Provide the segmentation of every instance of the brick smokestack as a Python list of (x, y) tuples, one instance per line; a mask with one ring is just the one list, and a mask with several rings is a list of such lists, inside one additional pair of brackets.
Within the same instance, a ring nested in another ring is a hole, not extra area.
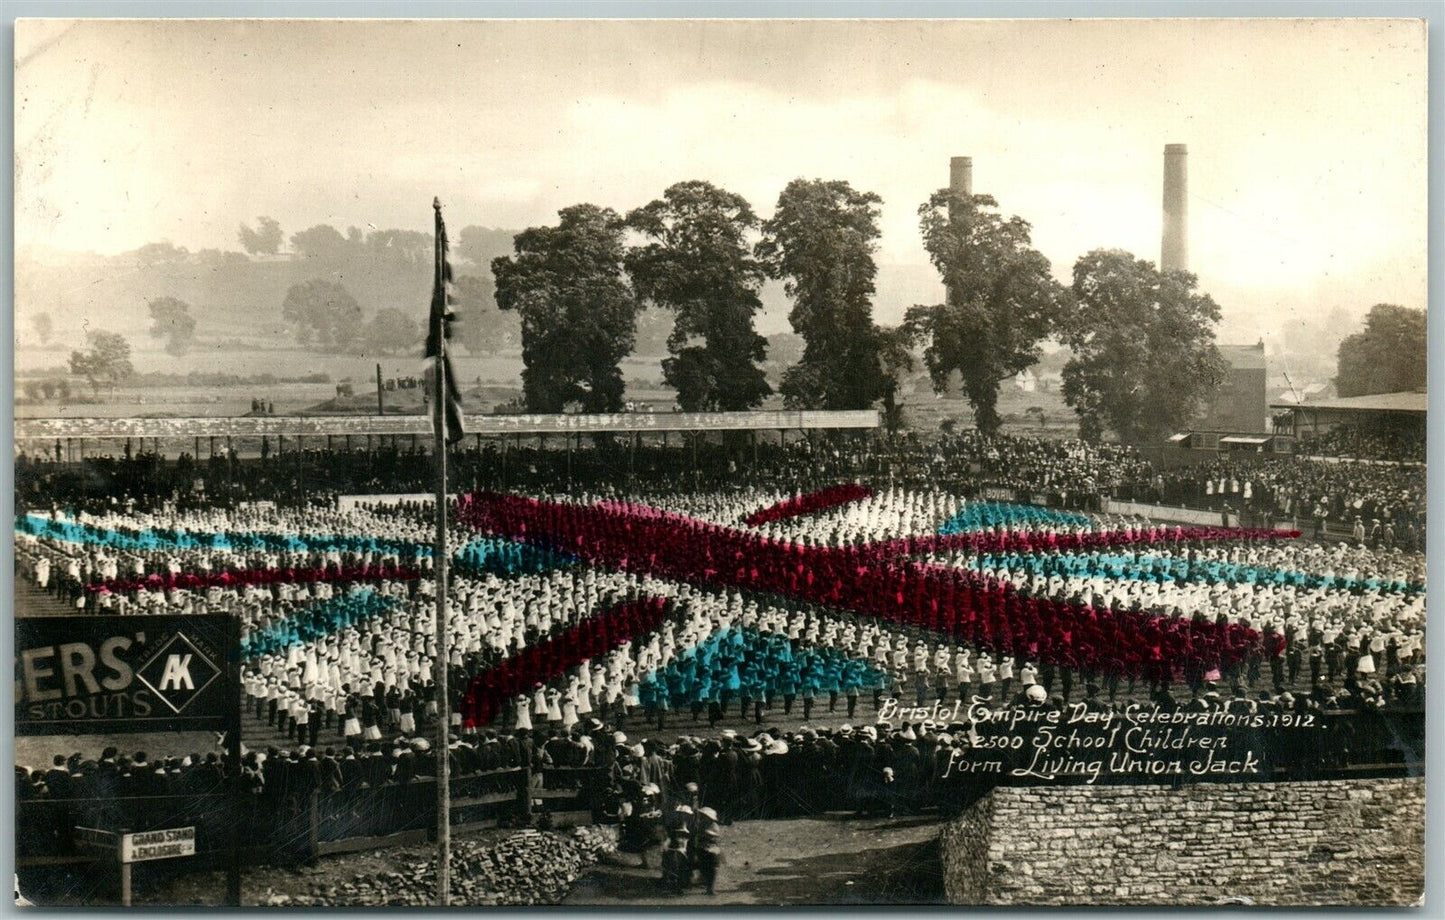
[(950, 159), (950, 191), (956, 195), (972, 196), (972, 162), (971, 157), (956, 156)]
[(1160, 267), (1161, 271), (1188, 271), (1188, 209), (1187, 144), (1167, 144), (1164, 151), (1163, 222)]
[[(970, 197), (973, 193), (972, 178), (972, 162), (971, 157), (963, 156), (955, 156), (950, 159), (950, 178), (949, 189), (953, 199)], [(949, 209), (950, 222), (957, 220), (957, 209), (954, 203), (950, 200)], [(945, 284), (945, 298), (950, 302), (954, 301), (952, 292)]]

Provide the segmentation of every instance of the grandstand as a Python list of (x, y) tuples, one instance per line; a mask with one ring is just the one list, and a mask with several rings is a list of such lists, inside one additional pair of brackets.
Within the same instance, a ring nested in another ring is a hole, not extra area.
[(1319, 400), (1311, 402), (1280, 402), (1271, 407), (1286, 413), (1285, 431), (1298, 440), (1298, 453), (1315, 456), (1341, 457), (1378, 461), (1423, 463), (1426, 437), (1427, 394), (1421, 390)]

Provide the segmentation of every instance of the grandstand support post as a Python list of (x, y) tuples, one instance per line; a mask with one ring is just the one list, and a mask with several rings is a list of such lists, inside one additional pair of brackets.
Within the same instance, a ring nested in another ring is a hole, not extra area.
[(121, 907), (130, 907), (132, 903), (132, 867), (130, 862), (120, 862), (118, 866), (119, 872), (119, 889)]
[[(449, 907), (451, 832), (450, 820), (449, 731), (450, 723), (449, 664), (447, 626), (447, 505), (446, 382), (445, 337), (437, 332), (438, 354), (433, 364), (432, 380), (435, 388), (431, 401), (433, 416), (434, 450), (437, 477), (435, 499), (436, 538), (433, 558), (436, 590), (436, 659), (434, 664), (438, 717), (436, 744), (437, 812), (437, 850), (436, 901), (438, 907)], [(444, 258), (439, 237), (436, 251), (438, 284), (441, 283)]]
[(245, 703), (242, 682), (241, 641), (242, 630), (239, 617), (232, 616), (228, 625), (227, 658), (228, 693), (231, 699), (228, 708), (228, 726), (226, 734), (226, 766), (229, 777), (229, 803), (234, 813), (228, 830), (229, 844), (226, 906), (241, 907), (241, 883), (242, 856), (241, 851), (245, 806), (249, 806), (250, 799), (243, 789), (241, 778), (242, 752), (242, 711)]

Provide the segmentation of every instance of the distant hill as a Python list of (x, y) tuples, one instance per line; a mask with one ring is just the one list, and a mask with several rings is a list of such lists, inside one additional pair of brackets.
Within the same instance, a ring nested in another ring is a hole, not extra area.
[[(290, 286), (318, 278), (342, 284), (368, 315), (388, 306), (423, 318), (429, 301), (433, 272), (430, 254), (359, 245), (318, 254), (296, 253), (279, 256), (250, 257), (240, 252), (213, 250), (193, 252), (166, 244), (154, 244), (110, 257), (28, 249), (17, 251), (15, 264), (17, 333), (34, 336), (33, 317), (46, 312), (54, 325), (53, 341), (78, 342), (85, 327), (110, 329), (135, 335), (150, 326), (145, 303), (153, 298), (171, 295), (190, 304), (200, 340), (239, 339), (259, 345), (292, 343), (281, 317), (281, 305)], [(516, 325), (516, 318), (502, 314), (490, 303), (486, 305), (495, 316), (482, 315), (483, 321)], [(459, 276), (491, 271), (460, 259), (455, 266)]]
[[(290, 287), (317, 278), (341, 284), (356, 300), (367, 318), (382, 308), (396, 308), (424, 322), (433, 278), (430, 246), (391, 247), (349, 243), (343, 241), (318, 253), (295, 252), (276, 256), (249, 256), (241, 252), (213, 250), (193, 252), (164, 243), (113, 256), (25, 248), (16, 252), (16, 333), (23, 351), (52, 354), (44, 363), (61, 364), (69, 350), (83, 341), (86, 330), (98, 328), (126, 333), (136, 347), (146, 348), (150, 321), (146, 306), (150, 299), (167, 296), (186, 301), (197, 321), (198, 344), (234, 350), (269, 350), (295, 347), (294, 337), (281, 318), (281, 306)], [(479, 325), (483, 340), (514, 346), (521, 340), (517, 315), (496, 309), (491, 280), (490, 259), (509, 253), (513, 231), (465, 227), (452, 264), (459, 278), (474, 276), (485, 280), (477, 287), (482, 301), (473, 312), (462, 309), (462, 321)], [(636, 355), (643, 357), (664, 355), (673, 320), (667, 310), (648, 309), (639, 314)], [(170, 360), (176, 370), (205, 369), (205, 357), (199, 354)], [(43, 342), (34, 321), (44, 313), (52, 327)]]
[[(386, 355), (345, 360), (300, 348), (281, 317), (281, 306), (290, 287), (318, 278), (342, 285), (361, 307), (364, 320), (389, 307), (424, 322), (432, 283), (431, 236), (417, 231), (339, 229), (320, 225), (290, 235), (290, 251), (274, 255), (210, 249), (193, 252), (162, 241), (112, 256), (22, 246), (15, 253), (15, 327), (19, 372), (62, 368), (71, 349), (81, 346), (89, 329), (119, 331), (131, 340), (137, 371), (254, 373), (265, 370), (287, 376), (322, 369), (340, 378), (355, 374), (367, 359), (389, 361)], [(514, 230), (468, 226), (453, 234), (452, 259), (459, 281), (478, 279), (466, 289), (476, 296), (461, 308), (464, 329), (475, 336), (481, 354), (514, 353), (520, 348), (520, 324), (516, 315), (496, 309), (490, 269), (491, 259), (511, 253)], [(885, 326), (898, 322), (908, 305), (937, 301), (936, 273), (928, 266), (880, 265), (875, 316)], [(789, 304), (780, 281), (769, 281), (762, 290), (763, 309), (756, 318), (757, 329), (770, 339), (767, 374), (776, 382), (801, 351), (788, 323)], [(149, 337), (148, 300), (172, 296), (188, 303), (197, 322), (195, 347), (179, 358), (162, 352), (163, 341)], [(674, 318), (668, 310), (649, 308), (639, 313), (633, 357), (647, 364), (664, 358)]]

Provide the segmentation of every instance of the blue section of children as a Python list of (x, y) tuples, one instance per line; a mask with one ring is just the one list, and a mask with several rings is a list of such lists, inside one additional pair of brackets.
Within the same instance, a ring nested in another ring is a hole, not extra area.
[(315, 603), (246, 637), (242, 642), (241, 652), (243, 659), (285, 651), (291, 647), (339, 632), (387, 611), (398, 603), (398, 599), (381, 595), (371, 589), (365, 589)]
[(1080, 513), (1056, 510), (1033, 505), (1010, 503), (987, 502), (968, 504), (964, 510), (944, 523), (938, 533), (945, 535), (965, 532), (997, 525), (1087, 525), (1092, 522), (1088, 516)]
[(666, 667), (648, 674), (638, 685), (638, 699), (643, 705), (669, 708), (721, 701), (724, 691), (732, 697), (754, 700), (777, 695), (815, 696), (822, 693), (870, 690), (888, 685), (889, 675), (863, 659), (852, 658), (835, 648), (809, 646), (794, 650), (787, 636), (739, 627), (726, 627), (691, 648), (680, 651)]
[(500, 538), (482, 537), (471, 542), (453, 555), (453, 565), (470, 572), (514, 576), (540, 573), (575, 564), (577, 560), (573, 557), (544, 548)]
[[(263, 533), (178, 533), (173, 531), (146, 529), (122, 531), (28, 515), (16, 520), (17, 531), (48, 539), (102, 546), (126, 552), (207, 550), (291, 552), (331, 551), (393, 553), (403, 558), (427, 557), (433, 553), (432, 545), (355, 535), (311, 536)], [(549, 550), (494, 537), (481, 537), (466, 545), (454, 555), (455, 565), (471, 571), (510, 576), (539, 573), (575, 563), (575, 558)]]
[(1198, 581), (1208, 583), (1226, 582), (1348, 590), (1378, 590), (1389, 593), (1423, 593), (1424, 585), (1370, 578), (1366, 579), (1318, 575), (1295, 571), (1210, 560), (1191, 562), (1187, 560), (1150, 555), (1086, 554), (1062, 553), (1037, 555), (1011, 554), (988, 554), (970, 560), (969, 565), (975, 569), (1004, 567), (1046, 576), (1054, 575), (1154, 581)]
[(27, 515), (16, 520), (16, 531), (54, 540), (103, 546), (125, 551), (176, 551), (197, 549), (282, 552), (335, 551), (391, 553), (406, 557), (431, 555), (432, 547), (428, 544), (358, 535), (305, 536), (290, 534), (258, 533), (183, 533), (162, 529), (116, 530), (63, 521), (54, 521), (35, 515)]

